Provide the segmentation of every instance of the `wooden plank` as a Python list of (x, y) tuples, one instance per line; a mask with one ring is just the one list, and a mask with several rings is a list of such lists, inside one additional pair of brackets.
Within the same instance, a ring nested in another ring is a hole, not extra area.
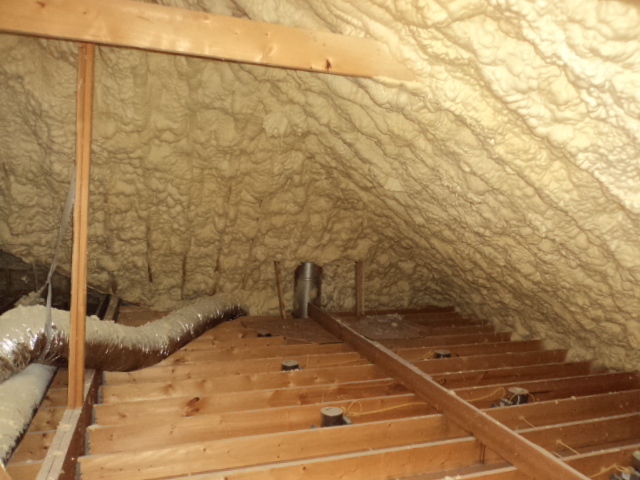
[(33, 431), (42, 431), (55, 430), (61, 419), (65, 411), (65, 407), (40, 407), (31, 422), (29, 429)]
[[(204, 362), (192, 364), (151, 368), (147, 368), (131, 372), (104, 372), (105, 384), (113, 385), (127, 383), (139, 383), (157, 381), (168, 381), (180, 379), (203, 377), (214, 377), (254, 373), (255, 374), (281, 371), (281, 365), (283, 361), (293, 359), (290, 357), (273, 357), (275, 358), (209, 362)], [(348, 366), (363, 365), (371, 363), (355, 352), (339, 353), (338, 354), (312, 355), (293, 358), (299, 362), (301, 368), (308, 370), (328, 367), (339, 368)]]
[(157, 5), (149, 5), (127, 0), (112, 0), (108, 2), (92, 0), (5, 0), (0, 3), (0, 29), (10, 32), (150, 50), (316, 72), (368, 77), (385, 76), (402, 80), (412, 80), (414, 76), (412, 72), (392, 57), (385, 45), (372, 39), (339, 35), (323, 31), (296, 28)]
[[(81, 407), (83, 403), (83, 396), (85, 353), (86, 293), (88, 221), (89, 178), (91, 145), (93, 84), (95, 47), (91, 44), (83, 44), (79, 46), (78, 60), (76, 138), (76, 176), (73, 233), (73, 250), (72, 257), (70, 327), (69, 350), (69, 373), (68, 408), (73, 409)], [(0, 8), (8, 6), (4, 2)]]
[(99, 382), (99, 376), (95, 371), (89, 370), (85, 378), (83, 394), (83, 405), (79, 408), (66, 410), (56, 432), (36, 480), (76, 480), (76, 465), (77, 459), (84, 450), (85, 437), (84, 433), (87, 426), (91, 421), (91, 406), (96, 400)]
[(415, 348), (430, 347), (442, 345), (454, 345), (484, 343), (507, 342), (511, 339), (511, 332), (498, 332), (500, 333), (453, 335), (447, 335), (435, 336), (412, 339), (381, 340), (380, 343), (391, 349), (406, 348)]
[[(455, 312), (455, 306), (450, 306), (442, 307), (430, 305), (418, 308), (402, 308), (388, 309), (368, 310), (366, 315), (377, 315), (398, 314), (402, 315), (409, 314), (416, 314), (423, 313), (427, 314), (432, 313), (448, 313)], [(353, 310), (351, 311), (334, 312), (333, 315), (340, 317), (356, 316)]]
[(283, 357), (281, 356), (296, 357), (310, 355), (341, 353), (353, 351), (349, 346), (342, 343), (335, 344), (311, 345), (287, 345), (268, 347), (246, 348), (237, 348), (221, 349), (214, 351), (196, 351), (188, 352), (178, 351), (152, 368), (163, 366), (179, 365), (191, 363), (208, 362), (219, 360), (232, 360)]
[(274, 261), (274, 266), (277, 292), (279, 305), (280, 314), (282, 319), (286, 319), (286, 315), (282, 287), (280, 272), (280, 261)]
[(194, 396), (156, 399), (108, 404), (99, 404), (94, 407), (95, 423), (101, 425), (119, 425), (149, 421), (153, 422), (159, 418), (169, 419), (227, 412), (304, 405), (310, 405), (339, 400), (350, 400), (389, 395), (406, 394), (406, 389), (395, 382), (388, 379), (363, 381), (341, 384), (297, 388), (255, 391), (251, 392), (237, 392), (205, 396)]
[(11, 462), (20, 462), (43, 459), (51, 445), (55, 434), (55, 430), (51, 430), (51, 431), (27, 433), (23, 436), (19, 444), (11, 456)]
[(634, 390), (640, 388), (640, 379), (635, 371), (631, 373), (621, 372), (623, 373), (595, 374), (558, 379), (527, 381), (520, 381), (506, 384), (465, 388), (455, 390), (456, 395), (477, 407), (485, 408), (506, 395), (506, 390), (511, 386), (528, 389), (536, 402), (570, 397), (574, 397), (629, 390)]
[(353, 417), (354, 424), (428, 414), (433, 409), (413, 395), (399, 395), (359, 399), (356, 406), (352, 400), (343, 400), (303, 406), (229, 412), (191, 417), (176, 418), (169, 420), (160, 418), (152, 421), (113, 426), (93, 426), (88, 429), (90, 454), (100, 454), (139, 450), (143, 445), (145, 449), (162, 448), (180, 444), (269, 433), (308, 429), (313, 425), (319, 425), (321, 421), (320, 409), (327, 406), (335, 406), (348, 410), (355, 408), (367, 414)]
[(230, 341), (205, 339), (200, 340), (196, 339), (179, 350), (185, 352), (191, 351), (206, 350), (210, 351), (215, 350), (235, 348), (240, 349), (252, 349), (260, 347), (270, 347), (288, 344), (299, 344), (299, 342), (288, 342), (287, 338), (282, 336), (275, 337), (260, 337), (239, 339)]
[(309, 305), (310, 316), (321, 325), (339, 338), (355, 347), (360, 353), (437, 409), (458, 425), (469, 431), (478, 439), (526, 474), (541, 480), (587, 480), (585, 476), (567, 466), (546, 451), (520, 436), (470, 404), (436, 383), (426, 374), (377, 342), (372, 342), (316, 307)]
[(489, 369), (458, 372), (432, 375), (433, 380), (449, 389), (457, 389), (476, 386), (491, 385), (511, 384), (518, 382), (527, 382), (546, 379), (554, 379), (584, 375), (588, 374), (591, 368), (590, 362), (569, 362), (567, 363), (558, 363)]
[(360, 317), (365, 315), (364, 285), (364, 264), (361, 260), (356, 263), (356, 282), (355, 280), (356, 288), (356, 316)]
[[(42, 459), (37, 461), (30, 461), (15, 463), (11, 463), (6, 466), (6, 471), (10, 477), (16, 480), (35, 480), (41, 467), (43, 463)], [(0, 475), (0, 479), (3, 479), (2, 475)]]
[[(510, 367), (561, 362), (565, 359), (567, 350), (539, 350), (541, 351), (508, 353), (491, 355), (478, 355), (466, 357), (444, 358), (418, 361), (414, 363), (415, 367), (428, 374), (474, 370)], [(402, 355), (397, 354), (401, 359)]]
[(381, 370), (373, 365), (280, 372), (256, 374), (234, 375), (222, 377), (206, 378), (202, 377), (182, 380), (164, 381), (132, 384), (106, 385), (102, 387), (102, 400), (104, 404), (116, 402), (163, 397), (176, 397), (188, 395), (196, 396), (257, 390), (290, 388), (381, 379), (388, 378)]
[(83, 457), (80, 463), (80, 470), (84, 479), (103, 480), (125, 477), (130, 480), (145, 480), (253, 465), (286, 461), (303, 458), (316, 457), (363, 450), (383, 448), (411, 443), (420, 443), (465, 436), (463, 430), (451, 425), (441, 414), (348, 426), (348, 428), (322, 428), (228, 439), (180, 445), (164, 449), (120, 453)]
[(68, 392), (67, 388), (49, 388), (46, 393), (41, 404), (41, 408), (44, 407), (55, 407), (64, 406), (68, 399)]
[[(374, 450), (367, 459), (377, 456), (375, 450), (398, 446), (431, 442), (430, 448), (423, 449), (423, 456), (432, 457), (431, 449), (438, 450), (444, 443), (451, 451), (450, 456), (460, 459), (458, 465), (475, 463), (502, 464), (503, 460), (490, 450), (480, 456), (464, 457), (465, 453), (476, 450), (479, 443), (454, 426), (441, 415), (428, 416), (357, 425), (346, 428), (321, 429), (228, 439), (181, 445), (166, 449), (130, 452), (83, 458), (81, 464), (82, 477), (94, 480), (110, 480), (125, 475), (130, 480), (146, 480), (267, 464), (277, 465), (257, 468), (254, 472), (282, 473), (287, 467), (280, 464), (294, 460), (344, 454), (366, 450)], [(543, 448), (553, 452), (562, 451), (568, 445), (578, 448), (587, 445), (603, 445), (612, 441), (633, 439), (633, 433), (640, 424), (640, 414), (602, 418), (547, 427), (532, 428), (521, 434)], [(320, 460), (325, 466), (325, 474), (331, 473), (331, 478), (342, 478), (348, 470), (335, 467), (342, 459), (334, 457), (338, 461)], [(388, 466), (384, 471), (375, 473), (396, 477), (395, 466)], [(421, 469), (440, 469), (442, 465), (434, 463), (427, 466), (421, 464)], [(228, 474), (234, 479), (234, 472), (220, 472)]]
[(513, 429), (521, 429), (539, 426), (584, 420), (601, 417), (608, 415), (617, 415), (640, 412), (640, 390), (627, 391), (599, 394), (580, 397), (572, 397), (504, 408), (487, 409), (487, 413), (497, 420)]
[(415, 361), (435, 358), (435, 354), (436, 350), (446, 350), (450, 352), (452, 357), (457, 357), (479, 355), (510, 353), (537, 351), (542, 350), (543, 346), (542, 341), (536, 340), (531, 341), (522, 341), (486, 343), (479, 343), (460, 345), (437, 345), (430, 347), (406, 348), (399, 348), (394, 350), (403, 358), (411, 361)]

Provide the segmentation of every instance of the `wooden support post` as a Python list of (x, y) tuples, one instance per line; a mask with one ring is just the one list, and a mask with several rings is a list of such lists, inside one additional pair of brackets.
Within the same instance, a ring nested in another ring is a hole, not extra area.
[(93, 90), (93, 81), (95, 46), (91, 44), (81, 44), (79, 48), (78, 61), (77, 102), (76, 184), (74, 215), (73, 251), (72, 260), (71, 318), (70, 339), (68, 403), (68, 408), (74, 409), (82, 406), (84, 389), (86, 306), (87, 247), (88, 233), (88, 204)]
[(368, 339), (344, 323), (315, 306), (310, 304), (309, 311), (311, 317), (331, 333), (345, 342), (350, 344), (373, 363), (442, 413), (453, 422), (465, 430), (470, 432), (489, 448), (533, 479), (544, 480), (589, 480), (586, 476), (578, 472), (546, 451), (460, 398), (453, 392), (434, 382), (430, 376), (379, 343)]
[(286, 315), (284, 302), (283, 295), (281, 280), (280, 271), (279, 267), (280, 263), (279, 261), (274, 261), (274, 265), (276, 280), (277, 291), (279, 303), (279, 306), (281, 317), (284, 321), (286, 319)]
[(359, 317), (364, 316), (365, 312), (364, 305), (364, 263), (360, 261), (356, 263), (356, 315)]

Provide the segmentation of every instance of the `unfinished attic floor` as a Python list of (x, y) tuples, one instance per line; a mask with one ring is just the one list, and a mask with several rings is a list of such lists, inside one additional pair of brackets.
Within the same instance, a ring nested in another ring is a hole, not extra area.
[[(88, 430), (87, 454), (78, 460), (81, 479), (141, 479), (189, 478), (227, 480), (260, 478), (279, 479), (442, 479), (448, 476), (463, 479), (507, 480), (529, 479), (464, 431), (311, 320), (281, 319), (274, 317), (242, 317), (211, 330), (158, 365), (131, 373), (105, 373), (99, 403), (94, 406), (94, 423)], [(632, 452), (640, 448), (640, 379), (637, 373), (594, 372), (589, 362), (567, 362), (565, 350), (545, 350), (540, 341), (510, 341), (510, 333), (496, 332), (491, 325), (459, 316), (452, 309), (428, 308), (410, 312), (375, 312), (375, 317), (340, 316), (358, 331), (388, 347), (464, 399), (591, 478), (607, 479), (617, 466), (631, 466)], [(322, 408), (337, 407), (343, 409), (351, 424), (321, 428)], [(530, 393), (528, 404), (489, 408), (507, 396), (510, 387), (526, 388)], [(281, 371), (283, 360), (299, 361), (300, 371)], [(451, 358), (434, 358), (439, 350), (449, 350)]]

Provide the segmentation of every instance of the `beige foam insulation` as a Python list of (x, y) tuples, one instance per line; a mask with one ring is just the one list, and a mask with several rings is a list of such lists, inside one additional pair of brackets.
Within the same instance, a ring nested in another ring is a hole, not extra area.
[[(245, 298), (256, 314), (278, 311), (272, 260), (281, 260), (287, 306), (292, 307), (293, 272), (299, 261), (313, 261), (325, 267), (324, 302), (329, 309), (353, 308), (354, 260), (366, 261), (366, 307), (455, 305), (463, 312), (515, 330), (520, 338), (536, 337), (572, 349), (571, 358), (592, 358), (613, 368), (640, 368), (640, 8), (635, 2), (583, 0), (531, 1), (519, 0), (311, 1), (275, 0), (226, 2), (177, 0), (172, 5), (380, 40), (416, 74), (416, 82), (349, 78), (104, 47), (98, 48), (90, 203), (89, 283), (131, 301), (162, 309), (177, 307), (184, 300), (216, 292), (233, 292)], [(0, 248), (30, 260), (50, 261), (74, 157), (76, 44), (4, 35), (0, 39)], [(60, 265), (69, 269), (70, 245), (67, 241)]]

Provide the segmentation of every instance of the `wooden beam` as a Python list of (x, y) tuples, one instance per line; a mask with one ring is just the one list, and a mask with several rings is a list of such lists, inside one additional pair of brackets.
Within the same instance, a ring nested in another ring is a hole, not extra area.
[(380, 340), (380, 343), (391, 349), (406, 348), (412, 348), (427, 347), (445, 345), (456, 345), (482, 343), (509, 342), (511, 337), (511, 332), (500, 332), (498, 333), (462, 334), (442, 335), (426, 337), (406, 339)]
[(345, 36), (327, 32), (285, 26), (127, 0), (3, 0), (0, 4), (0, 29), (9, 32), (149, 50), (316, 72), (367, 77), (384, 76), (401, 80), (412, 80), (415, 74), (391, 56), (388, 49), (383, 43), (367, 38)]
[(102, 387), (102, 402), (106, 403), (175, 396), (196, 395), (194, 396), (258, 390), (303, 387), (315, 385), (324, 385), (381, 379), (387, 377), (379, 368), (373, 365), (365, 365), (352, 367), (273, 372), (258, 374), (248, 374), (209, 378), (204, 377), (170, 381), (162, 381), (132, 384), (106, 385)]
[(128, 383), (139, 383), (157, 381), (165, 381), (206, 376), (211, 377), (246, 374), (256, 374), (281, 371), (281, 363), (286, 360), (297, 360), (302, 368), (308, 370), (329, 367), (337, 368), (369, 364), (370, 362), (354, 352), (320, 355), (307, 355), (295, 357), (287, 356), (255, 359), (205, 362), (163, 367), (147, 368), (131, 372), (104, 372), (105, 384), (114, 385)]
[(203, 351), (199, 350), (187, 352), (179, 351), (175, 353), (155, 366), (148, 368), (157, 368), (167, 366), (187, 364), (192, 363), (209, 362), (217, 360), (240, 360), (264, 358), (270, 358), (286, 356), (297, 356), (327, 354), (332, 354), (352, 352), (352, 348), (345, 344), (341, 343), (334, 344), (312, 345), (276, 345), (269, 347), (237, 348), (217, 349), (213, 351)]
[(67, 409), (64, 414), (56, 432), (38, 475), (37, 480), (48, 480), (52, 479), (67, 480), (72, 480), (76, 478), (76, 460), (84, 451), (85, 431), (91, 420), (91, 408), (97, 397), (100, 376), (95, 371), (89, 370), (83, 386), (83, 402), (81, 406), (75, 409)]
[[(91, 142), (94, 64), (95, 46), (91, 44), (83, 44), (79, 46), (78, 59), (77, 98), (76, 188), (75, 193), (73, 247), (71, 285), (71, 310), (69, 369), (68, 408), (73, 409), (81, 407), (83, 402), (84, 369), (85, 356), (86, 292), (88, 223), (89, 178)], [(7, 4), (1, 4), (4, 8)]]
[(542, 480), (588, 480), (584, 476), (536, 445), (522, 437), (435, 382), (428, 375), (377, 342), (373, 342), (338, 320), (311, 304), (309, 310), (310, 316), (331, 333), (351, 345), (364, 356), (374, 363), (445, 415), (462, 428), (469, 431), (489, 448), (493, 450), (532, 478)]
[(405, 417), (426, 415), (433, 411), (430, 407), (412, 394), (358, 399), (357, 403), (352, 400), (341, 400), (317, 404), (261, 410), (238, 411), (169, 419), (159, 417), (154, 420), (121, 425), (93, 426), (88, 429), (90, 449), (91, 454), (111, 453), (138, 450), (143, 446), (147, 449), (164, 448), (172, 445), (279, 432), (309, 429), (311, 425), (319, 425), (321, 421), (321, 407), (334, 406), (345, 409), (360, 409), (368, 414), (352, 418), (355, 424), (364, 423)]
[(286, 319), (286, 315), (283, 295), (281, 279), (280, 272), (280, 261), (274, 261), (274, 265), (276, 281), (277, 292), (279, 304), (280, 314), (282, 319), (284, 320)]
[(303, 406), (343, 400), (353, 401), (371, 397), (405, 395), (405, 399), (408, 403), (407, 390), (392, 380), (384, 379), (383, 380), (363, 381), (341, 384), (245, 392), (236, 392), (223, 394), (153, 399), (142, 402), (136, 401), (107, 404), (99, 404), (94, 407), (95, 423), (99, 425), (120, 425), (144, 422), (153, 422), (160, 418), (167, 420), (192, 416), (296, 406)]
[(356, 316), (360, 317), (365, 315), (364, 286), (364, 263), (361, 261), (356, 262)]

